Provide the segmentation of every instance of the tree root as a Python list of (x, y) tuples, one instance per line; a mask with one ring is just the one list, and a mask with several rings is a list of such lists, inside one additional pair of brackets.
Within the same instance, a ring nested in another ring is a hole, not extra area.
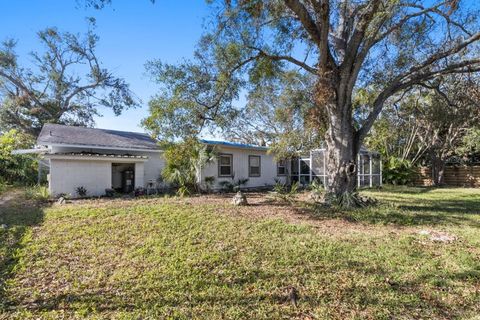
[(372, 206), (377, 204), (377, 200), (373, 198), (361, 195), (356, 191), (351, 192), (345, 192), (339, 196), (338, 196), (333, 193), (327, 193), (325, 197), (325, 203), (330, 205), (336, 207), (343, 209), (347, 209), (362, 208)]

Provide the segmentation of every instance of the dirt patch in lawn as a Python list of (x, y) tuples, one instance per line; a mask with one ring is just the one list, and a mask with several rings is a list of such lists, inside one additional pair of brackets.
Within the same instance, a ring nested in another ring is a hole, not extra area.
[[(247, 206), (233, 206), (231, 203), (234, 194), (215, 194), (201, 195), (183, 198), (179, 197), (157, 197), (135, 198), (103, 199), (87, 199), (71, 201), (68, 205), (81, 205), (99, 207), (125, 207), (137, 205), (140, 202), (145, 205), (153, 205), (163, 203), (178, 203), (179, 205), (194, 206), (206, 206), (215, 208), (215, 213), (237, 217), (252, 219), (280, 219), (289, 223), (307, 225), (314, 227), (319, 233), (340, 238), (346, 238), (356, 234), (360, 236), (367, 234), (371, 236), (381, 237), (387, 235), (395, 235), (406, 232), (416, 232), (416, 228), (405, 227), (392, 225), (388, 226), (382, 225), (374, 225), (357, 221), (351, 221), (347, 218), (340, 218), (337, 213), (333, 219), (331, 215), (317, 214), (311, 207), (312, 203), (308, 198), (308, 193), (300, 193), (297, 197), (295, 203), (290, 203), (274, 201), (267, 193), (260, 192), (250, 193), (246, 193), (248, 204)], [(323, 209), (324, 212), (331, 209)]]
[(10, 202), (14, 201), (14, 200), (19, 198), (19, 196), (21, 193), (21, 192), (17, 190), (15, 191), (11, 191), (0, 195), (0, 210), (3, 208), (7, 208), (5, 207), (10, 206)]

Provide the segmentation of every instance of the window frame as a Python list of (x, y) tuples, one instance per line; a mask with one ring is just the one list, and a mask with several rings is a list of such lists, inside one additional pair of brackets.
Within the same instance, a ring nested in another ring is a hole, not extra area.
[[(218, 161), (218, 177), (232, 177), (233, 175), (233, 154), (225, 153), (220, 153), (218, 156), (217, 163)], [(230, 174), (221, 174), (221, 168), (222, 166), (226, 167), (228, 165), (222, 165), (221, 162), (221, 157), (229, 157), (230, 159)]]
[[(261, 177), (261, 155), (249, 155), (248, 158), (248, 173), (249, 177)], [(258, 167), (259, 169), (259, 173), (257, 174), (252, 174), (251, 169), (251, 159), (253, 158), (257, 158), (259, 159), (259, 163)]]
[[(287, 163), (286, 159), (281, 159), (277, 161), (277, 176), (286, 176), (287, 174)], [(284, 171), (284, 173), (282, 174), (279, 173), (279, 168), (282, 167), (283, 167)], [(284, 162), (283, 166), (280, 166), (280, 161), (283, 161)]]

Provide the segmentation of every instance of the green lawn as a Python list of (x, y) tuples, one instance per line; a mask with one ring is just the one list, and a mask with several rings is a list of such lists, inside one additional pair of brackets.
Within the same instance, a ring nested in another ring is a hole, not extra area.
[[(386, 188), (380, 191), (365, 192), (381, 201), (377, 207), (349, 212), (335, 211), (300, 202), (294, 206), (269, 203), (260, 195), (249, 197), (253, 205), (243, 208), (232, 207), (226, 197), (136, 199), (132, 200), (90, 201), (62, 206), (42, 207), (32, 200), (15, 200), (0, 204), (0, 222), (8, 226), (0, 231), (0, 318), (66, 319), (87, 317), (97, 319), (325, 319), (450, 319), (454, 318), (473, 319), (480, 313), (480, 189)], [(440, 231), (458, 237), (453, 243), (432, 242), (428, 236), (419, 234), (419, 230)], [(287, 298), (287, 293), (292, 286), (298, 290), (299, 296), (297, 308)]]

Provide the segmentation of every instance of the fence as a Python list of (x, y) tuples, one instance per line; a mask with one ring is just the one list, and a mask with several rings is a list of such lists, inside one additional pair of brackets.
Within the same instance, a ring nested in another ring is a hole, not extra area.
[[(471, 166), (459, 165), (453, 165), (445, 167), (444, 181), (447, 186), (468, 187), (480, 187), (480, 166), (478, 165)], [(432, 186), (432, 173), (430, 168), (426, 167), (422, 167), (418, 169), (417, 174), (414, 181), (415, 185), (424, 186)]]

